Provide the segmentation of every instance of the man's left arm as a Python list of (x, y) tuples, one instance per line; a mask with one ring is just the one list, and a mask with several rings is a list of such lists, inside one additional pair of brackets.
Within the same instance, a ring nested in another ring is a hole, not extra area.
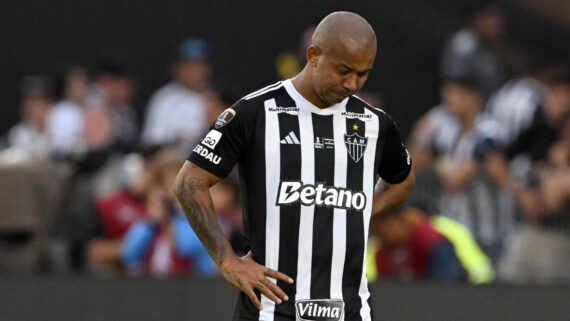
[(397, 184), (391, 184), (384, 182), (382, 182), (381, 188), (375, 192), (372, 210), (372, 216), (379, 215), (386, 211), (396, 207), (405, 200), (412, 190), (415, 184), (415, 176), (412, 169), (404, 181)]
[(386, 129), (384, 135), (385, 138), (383, 146), (382, 155), (377, 172), (382, 179), (382, 188), (375, 192), (372, 210), (372, 215), (378, 215), (397, 206), (403, 202), (412, 190), (415, 184), (415, 176), (412, 169), (412, 161), (409, 153), (403, 144), (398, 129), (392, 119), (388, 116), (386, 119)]

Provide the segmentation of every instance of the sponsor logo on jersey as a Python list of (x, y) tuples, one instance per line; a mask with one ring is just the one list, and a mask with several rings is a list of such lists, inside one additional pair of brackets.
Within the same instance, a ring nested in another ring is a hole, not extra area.
[(280, 142), (281, 144), (292, 145), (300, 145), (300, 142), (296, 135), (294, 131), (290, 131)]
[(365, 208), (366, 202), (366, 195), (361, 191), (354, 191), (347, 189), (330, 186), (325, 186), (324, 184), (310, 185), (305, 185), (299, 181), (282, 181), (280, 183), (277, 201), (277, 205), (287, 205), (299, 202), (305, 206), (309, 206), (313, 205), (346, 209), (350, 209), (359, 211)]
[(231, 108), (227, 108), (218, 118), (215, 122), (214, 125), (215, 128), (218, 129), (226, 125), (235, 117), (236, 113), (236, 111)]
[(341, 112), (341, 116), (350, 119), (358, 119), (362, 121), (367, 121), (372, 119), (372, 115), (370, 114), (361, 113), (347, 112)]
[(212, 163), (217, 165), (221, 162), (222, 158), (209, 150), (205, 147), (199, 144), (192, 151), (196, 153)]
[(220, 140), (221, 136), (222, 138), (222, 133), (214, 129), (212, 129), (202, 141), (202, 144), (210, 148), (210, 149), (214, 149)]
[(344, 320), (344, 302), (340, 299), (311, 299), (309, 300), (296, 300), (295, 305), (297, 320), (304, 321), (339, 321)]
[(334, 139), (331, 138), (315, 137), (315, 141), (314, 146), (315, 149), (334, 149)]
[(297, 107), (270, 107), (269, 106), (268, 111), (272, 112), (276, 112), (279, 113), (284, 112), (289, 114), (296, 115), (299, 113), (300, 109)]
[(359, 135), (356, 132), (350, 135), (344, 134), (346, 148), (349, 155), (355, 163), (358, 163), (364, 154), (367, 145), (368, 137), (363, 137)]

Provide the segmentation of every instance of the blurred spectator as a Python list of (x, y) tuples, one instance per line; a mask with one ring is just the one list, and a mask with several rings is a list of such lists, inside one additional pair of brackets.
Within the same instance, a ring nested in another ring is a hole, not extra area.
[[(501, 186), (515, 195), (521, 208), (523, 221), (514, 233), (500, 265), (500, 275), (503, 279), (514, 282), (531, 282), (544, 283), (570, 279), (570, 262), (568, 254), (570, 250), (570, 241), (568, 237), (570, 229), (570, 174), (569, 150), (570, 114), (570, 72), (565, 68), (558, 68), (547, 82), (547, 93), (544, 106), (537, 111), (529, 128), (521, 132), (517, 139), (505, 149), (504, 155), (496, 153), (488, 159), (487, 166), (492, 176)], [(518, 154), (527, 154), (533, 165), (528, 175), (513, 175), (509, 169), (507, 161)]]
[(308, 47), (311, 45), (314, 31), (316, 27), (314, 26), (309, 26), (303, 30), (299, 45), (293, 50), (288, 50), (279, 54), (276, 60), (275, 64), (278, 78), (282, 80), (291, 78), (298, 74), (306, 63), (306, 55)]
[(99, 200), (96, 203), (97, 212), (101, 235), (90, 241), (87, 252), (88, 264), (90, 270), (98, 272), (103, 271), (117, 271), (121, 269), (120, 260), (120, 251), (122, 243), (122, 239), (133, 223), (141, 219), (148, 217), (147, 205), (145, 200), (152, 183), (153, 176), (155, 171), (157, 153), (161, 153), (158, 148), (148, 148), (140, 158), (136, 156), (132, 159), (128, 168), (131, 178), (126, 187), (109, 196)]
[(499, 255), (503, 239), (514, 224), (512, 202), (507, 193), (502, 191), (488, 180), (485, 175), (481, 175), (484, 168), (480, 164), (488, 155), (502, 144), (504, 138), (500, 125), (488, 116), (482, 113), (482, 98), (475, 81), (469, 78), (458, 78), (446, 82), (442, 88), (442, 103), (444, 110), (440, 107), (434, 109), (426, 119), (432, 122), (429, 135), (423, 138), (421, 144), (417, 143), (414, 157), (418, 158), (418, 165), (426, 168), (433, 167), (441, 179), (442, 191), (440, 202), (441, 214), (455, 219), (468, 227), (488, 254), (494, 259)]
[(518, 283), (545, 283), (570, 282), (570, 217), (570, 119), (567, 119), (563, 137), (551, 147), (546, 163), (536, 167), (533, 172), (535, 179), (530, 184), (521, 186), (515, 191), (525, 218), (513, 235), (499, 266), (499, 276), (506, 281)]
[(182, 155), (186, 157), (197, 141), (208, 127), (205, 102), (201, 94), (208, 90), (211, 68), (208, 60), (209, 56), (209, 46), (203, 39), (191, 38), (183, 41), (179, 48), (178, 57), (173, 69), (174, 80), (160, 89), (153, 95), (147, 108), (146, 119), (142, 134), (142, 142), (147, 145), (160, 144), (164, 145), (175, 144), (179, 149)]
[(570, 71), (565, 67), (557, 67), (550, 74), (546, 84), (547, 88), (544, 106), (537, 109), (531, 123), (528, 128), (522, 131), (514, 141), (510, 144), (500, 153), (494, 153), (489, 159), (487, 163), (488, 169), (495, 181), (503, 187), (511, 191), (515, 191), (518, 186), (516, 180), (511, 175), (507, 161), (512, 159), (516, 156), (522, 154), (526, 155), (530, 160), (532, 164), (537, 164), (545, 160), (552, 145), (560, 139), (569, 114), (570, 104)]
[(21, 153), (26, 157), (34, 159), (44, 160), (50, 158), (51, 149), (54, 141), (48, 129), (48, 114), (53, 105), (53, 81), (46, 76), (30, 76), (23, 79), (21, 86), (21, 93), (22, 97), (21, 108), (21, 121), (9, 130), (8, 135), (8, 145), (16, 151)]
[[(212, 88), (205, 91), (201, 95), (204, 100), (205, 107), (206, 113), (206, 121), (205, 121), (208, 126), (205, 130), (212, 124), (217, 120), (221, 113), (230, 106), (234, 104), (240, 97), (236, 95), (234, 89), (218, 81), (213, 83)], [(205, 135), (206, 131), (202, 134)]]
[(184, 161), (180, 158), (164, 155), (165, 157), (157, 160), (156, 176), (147, 192), (146, 201), (148, 216), (132, 225), (125, 236), (121, 246), (121, 261), (130, 274), (147, 274), (161, 276), (184, 274), (192, 272), (202, 276), (212, 276), (217, 274), (217, 267), (189, 225), (171, 191), (171, 187), (178, 172)]
[(247, 246), (242, 228), (242, 221), (241, 210), (239, 204), (239, 192), (236, 182), (230, 175), (229, 177), (222, 180), (217, 184), (210, 188), (210, 190), (216, 215), (218, 219), (236, 254), (240, 255), (245, 255), (247, 252)]
[(463, 281), (467, 279), (467, 274), (458, 257), (453, 245), (448, 238), (436, 230), (426, 212), (415, 206), (404, 204), (399, 207), (374, 218), (371, 223), (371, 231), (372, 237), (369, 244), (369, 258), (367, 274), (371, 283), (377, 277), (381, 279), (386, 278), (396, 278), (412, 280), (417, 279), (450, 280)]
[(85, 137), (91, 150), (109, 149), (113, 152), (126, 153), (133, 151), (138, 141), (138, 133), (136, 123), (136, 113), (131, 105), (134, 94), (134, 80), (123, 65), (117, 62), (109, 60), (101, 63), (97, 66), (94, 76), (94, 82), (91, 86), (87, 102), (89, 107), (85, 116)]
[(455, 33), (444, 49), (442, 61), (442, 79), (462, 77), (470, 77), (476, 80), (483, 93), (483, 99), (487, 98), (509, 78), (509, 68), (506, 62), (514, 60), (503, 40), (505, 28), (505, 19), (501, 11), (495, 6), (486, 6), (474, 14), (469, 26)]
[(532, 121), (536, 111), (544, 102), (544, 98), (546, 94), (546, 89), (543, 83), (544, 73), (544, 69), (533, 67), (528, 72), (520, 77), (510, 80), (495, 93), (490, 99), (486, 105), (486, 111), (502, 125), (506, 133), (506, 139), (508, 143), (512, 142), (518, 135), (522, 131), (529, 127)]
[(56, 158), (64, 158), (81, 153), (85, 147), (84, 136), (84, 117), (88, 80), (88, 76), (86, 70), (79, 66), (71, 66), (65, 73), (63, 81), (63, 97), (51, 110), (48, 116), (48, 123), (49, 129), (54, 141), (53, 148), (53, 153)]

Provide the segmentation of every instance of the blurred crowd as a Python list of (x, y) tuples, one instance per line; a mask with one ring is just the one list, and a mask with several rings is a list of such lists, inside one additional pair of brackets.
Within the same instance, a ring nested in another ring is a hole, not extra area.
[[(136, 76), (118, 61), (104, 60), (92, 68), (76, 65), (69, 66), (57, 77), (31, 75), (21, 81), (21, 119), (0, 142), (0, 194), (5, 200), (0, 218), (0, 271), (7, 273), (81, 273), (167, 276), (188, 274), (208, 277), (217, 275), (217, 269), (186, 220), (171, 191), (173, 180), (188, 154), (221, 112), (239, 98), (230, 89), (215, 83), (208, 43), (199, 37), (182, 40), (172, 67), (172, 80), (156, 91), (147, 103), (144, 115), (138, 115), (133, 105), (136, 95)], [(368, 249), (367, 272), (371, 281), (394, 278), (407, 280), (428, 279), (468, 282), (478, 284), (498, 281), (517, 283), (550, 283), (570, 280), (570, 71), (566, 61), (535, 62), (529, 53), (516, 51), (504, 40), (505, 18), (496, 7), (486, 7), (474, 14), (470, 23), (453, 35), (441, 52), (441, 101), (418, 120), (407, 142), (417, 177), (417, 187), (407, 202), (372, 221)], [(211, 189), (218, 219), (237, 253), (244, 253), (238, 185), (234, 174)], [(314, 27), (308, 27), (302, 35), (299, 46), (276, 57), (276, 78), (293, 77), (304, 66), (304, 54)], [(382, 107), (378, 89), (367, 87), (373, 91), (361, 94), (373, 104)]]

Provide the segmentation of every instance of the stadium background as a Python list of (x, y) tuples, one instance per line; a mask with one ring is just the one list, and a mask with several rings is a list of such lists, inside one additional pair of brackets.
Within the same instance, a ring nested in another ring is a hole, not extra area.
[[(208, 40), (212, 46), (215, 75), (233, 85), (239, 84), (238, 91), (243, 95), (276, 80), (275, 59), (280, 52), (297, 46), (303, 29), (319, 20), (328, 13), (337, 10), (351, 10), (366, 16), (379, 36), (379, 54), (365, 89), (382, 93), (385, 108), (395, 119), (404, 133), (408, 133), (412, 124), (423, 112), (437, 103), (439, 82), (438, 73), (439, 61), (443, 44), (455, 31), (465, 24), (473, 10), (481, 5), (481, 1), (425, 0), (379, 1), (195, 1), (172, 0), (165, 4), (149, 1), (138, 1), (119, 2), (110, 0), (69, 2), (61, 0), (42, 2), (25, 0), (21, 1), (3, 1), (0, 5), (2, 24), (0, 35), (3, 43), (0, 52), (0, 108), (3, 112), (0, 121), (0, 134), (4, 134), (18, 119), (18, 83), (25, 75), (56, 72), (55, 68), (68, 63), (95, 64), (102, 55), (118, 56), (125, 61), (137, 80), (137, 101), (133, 106), (142, 112), (150, 95), (170, 77), (168, 67), (174, 56), (181, 38), (192, 36), (201, 36)], [(508, 20), (507, 31), (508, 40), (523, 50), (534, 53), (546, 61), (559, 61), (570, 56), (570, 47), (561, 44), (570, 43), (569, 26), (561, 20), (540, 13), (540, 6), (523, 4), (531, 1), (499, 1), (503, 7)]]
[[(462, 26), (479, 1), (425, 0), (381, 1), (190, 1), (174, 0), (164, 3), (145, 1), (70, 1), (55, 0), (43, 2), (24, 0), (0, 2), (0, 131), (2, 135), (18, 120), (18, 82), (27, 74), (52, 73), (59, 64), (75, 62), (90, 66), (103, 54), (123, 57), (137, 80), (137, 99), (134, 106), (142, 113), (149, 96), (169, 78), (168, 68), (180, 40), (187, 36), (197, 35), (208, 39), (213, 49), (215, 74), (232, 84), (239, 84), (240, 93), (244, 94), (276, 80), (274, 59), (281, 51), (297, 46), (302, 29), (334, 10), (350, 10), (365, 15), (380, 37), (379, 57), (365, 89), (382, 92), (385, 109), (392, 114), (406, 135), (419, 116), (438, 101), (438, 69), (442, 46), (452, 33)], [(233, 310), (234, 290), (219, 280), (200, 280), (189, 278), (162, 280), (138, 279), (100, 279), (89, 277), (36, 277), (2, 275), (0, 279), (0, 320), (218, 320), (227, 319)], [(566, 320), (569, 288), (564, 286), (518, 287), (495, 285), (475, 288), (463, 285), (389, 282), (374, 285), (375, 300), (373, 304), (378, 320), (546, 320)], [(523, 0), (500, 1), (509, 22), (507, 35), (510, 42), (547, 60), (558, 61), (570, 58), (570, 42), (569, 5), (553, 10), (557, 1), (544, 1), (539, 5)]]

